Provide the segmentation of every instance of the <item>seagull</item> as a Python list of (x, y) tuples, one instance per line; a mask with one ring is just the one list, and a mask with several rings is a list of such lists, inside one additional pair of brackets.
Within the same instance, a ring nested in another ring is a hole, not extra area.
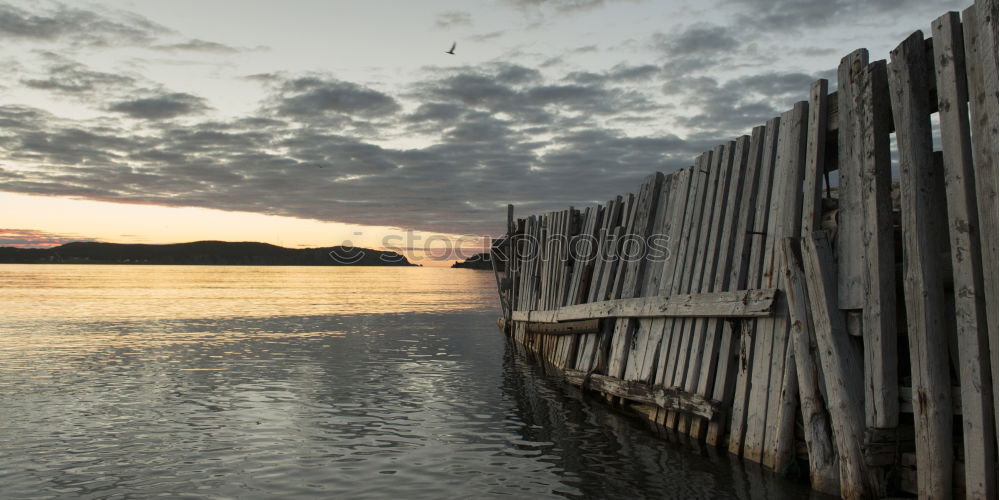
[(457, 45), (456, 41), (455, 43), (454, 41), (453, 44), (449, 50), (444, 53), (446, 53), (451, 55), (455, 55), (455, 52), (454, 52)]

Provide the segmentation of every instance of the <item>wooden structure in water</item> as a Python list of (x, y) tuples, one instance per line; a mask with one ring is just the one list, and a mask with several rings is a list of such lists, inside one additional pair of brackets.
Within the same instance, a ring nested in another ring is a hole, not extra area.
[(796, 463), (806, 465), (813, 488), (853, 499), (910, 493), (926, 498), (997, 498), (998, 177), (997, 0), (978, 0), (962, 13), (950, 12), (933, 21), (929, 39), (917, 31), (892, 50), (889, 61), (870, 61), (867, 49), (856, 50), (840, 60), (837, 92), (830, 93), (825, 79), (814, 82), (805, 100), (746, 135), (701, 154), (690, 168), (647, 176), (637, 191), (599, 205), (514, 219), (508, 211), (508, 236), (494, 243), (504, 331), (568, 382), (602, 394), (645, 415), (653, 425), (729, 451), (780, 473)]

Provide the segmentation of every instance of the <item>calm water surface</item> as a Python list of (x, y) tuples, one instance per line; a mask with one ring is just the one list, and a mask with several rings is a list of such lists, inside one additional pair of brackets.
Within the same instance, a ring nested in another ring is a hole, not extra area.
[(634, 420), (612, 412), (591, 398), (575, 395), (543, 376), (508, 344), (493, 324), (498, 313), (491, 272), (426, 268), (229, 267), (190, 266), (0, 265), (0, 498), (142, 498), (159, 495), (177, 498), (478, 498), (496, 496), (520, 498), (572, 497), (617, 498), (801, 498), (809, 491), (698, 448), (659, 440)]

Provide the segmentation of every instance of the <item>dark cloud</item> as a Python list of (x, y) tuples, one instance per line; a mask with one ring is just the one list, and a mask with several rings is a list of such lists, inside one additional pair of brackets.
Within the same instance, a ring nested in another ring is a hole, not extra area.
[(117, 44), (147, 44), (158, 36), (169, 33), (170, 30), (141, 16), (126, 12), (97, 12), (56, 4), (50, 8), (41, 8), (31, 11), (26, 10), (4, 3), (0, 3), (0, 38), (19, 40), (46, 41), (67, 40), (76, 44), (96, 46), (109, 46)]
[(225, 44), (198, 39), (192, 39), (185, 42), (157, 45), (150, 47), (157, 50), (172, 51), (185, 51), (204, 52), (224, 54), (232, 54), (241, 52), (242, 50)]
[(134, 118), (150, 120), (161, 120), (174, 118), (180, 116), (200, 113), (209, 109), (205, 102), (202, 98), (186, 93), (175, 92), (148, 97), (136, 98), (117, 102), (107, 107), (110, 111), (122, 113)]
[(701, 135), (711, 135), (722, 138), (741, 134), (788, 109), (797, 101), (808, 99), (809, 86), (816, 79), (829, 77), (829, 73), (808, 74), (797, 72), (775, 72), (771, 71), (739, 77), (722, 82), (708, 76), (672, 76), (663, 86), (664, 93), (680, 97), (692, 111), (676, 119), (681, 126), (693, 129)]
[(658, 33), (653, 36), (653, 45), (662, 55), (665, 60), (667, 70), (674, 73), (684, 73), (716, 67), (732, 58), (741, 47), (741, 43), (734, 33), (734, 29), (726, 26), (701, 23), (689, 26), (682, 30), (668, 34)]
[(603, 6), (607, 2), (604, 0), (504, 0), (505, 2), (523, 10), (532, 9), (551, 9), (561, 13), (567, 13), (590, 10)]
[(436, 18), (435, 25), (439, 28), (448, 28), (456, 26), (472, 26), (472, 16), (468, 12), (458, 11), (450, 11), (439, 14)]
[(481, 42), (492, 40), (502, 36), (507, 32), (500, 30), (502, 31), (494, 31), (485, 33), (477, 34), (469, 36), (469, 40), (470, 39), (474, 41)]
[(366, 118), (375, 118), (395, 114), (402, 108), (393, 97), (369, 88), (349, 82), (315, 77), (303, 77), (284, 82), (276, 99), (277, 112), (282, 115), (297, 117), (308, 117), (322, 115), (329, 113), (338, 113)]
[(96, 93), (106, 94), (134, 86), (137, 82), (133, 77), (117, 73), (109, 73), (93, 70), (82, 64), (50, 53), (47, 58), (53, 63), (47, 68), (47, 75), (43, 77), (22, 79), (21, 83), (29, 87), (84, 98), (90, 98)]
[(825, 28), (845, 24), (857, 24), (875, 16), (897, 13), (911, 14), (916, 10), (937, 14), (949, 8), (959, 9), (969, 4), (967, 0), (758, 0), (726, 0), (728, 4), (738, 9), (737, 21), (736, 25), (755, 30), (768, 32), (799, 33), (805, 28)]

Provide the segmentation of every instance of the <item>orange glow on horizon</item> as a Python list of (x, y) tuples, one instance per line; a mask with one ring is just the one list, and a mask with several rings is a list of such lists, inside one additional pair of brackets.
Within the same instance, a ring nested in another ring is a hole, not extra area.
[[(191, 207), (170, 207), (157, 204), (121, 203), (50, 196), (29, 195), (0, 192), (0, 238), (12, 239), (20, 235), (24, 241), (38, 241), (36, 248), (51, 246), (74, 240), (92, 240), (116, 243), (177, 243), (206, 240), (263, 242), (290, 248), (325, 247), (343, 245), (398, 251), (414, 263), (429, 266), (449, 266), (457, 259), (453, 254), (442, 255), (441, 251), (456, 248), (462, 251), (463, 258), (482, 250), (485, 243), (482, 238), (448, 234), (436, 234), (383, 226), (368, 226), (245, 212), (237, 212)], [(59, 243), (45, 243), (45, 237), (59, 238)], [(11, 243), (0, 243), (0, 246), (16, 246)]]

